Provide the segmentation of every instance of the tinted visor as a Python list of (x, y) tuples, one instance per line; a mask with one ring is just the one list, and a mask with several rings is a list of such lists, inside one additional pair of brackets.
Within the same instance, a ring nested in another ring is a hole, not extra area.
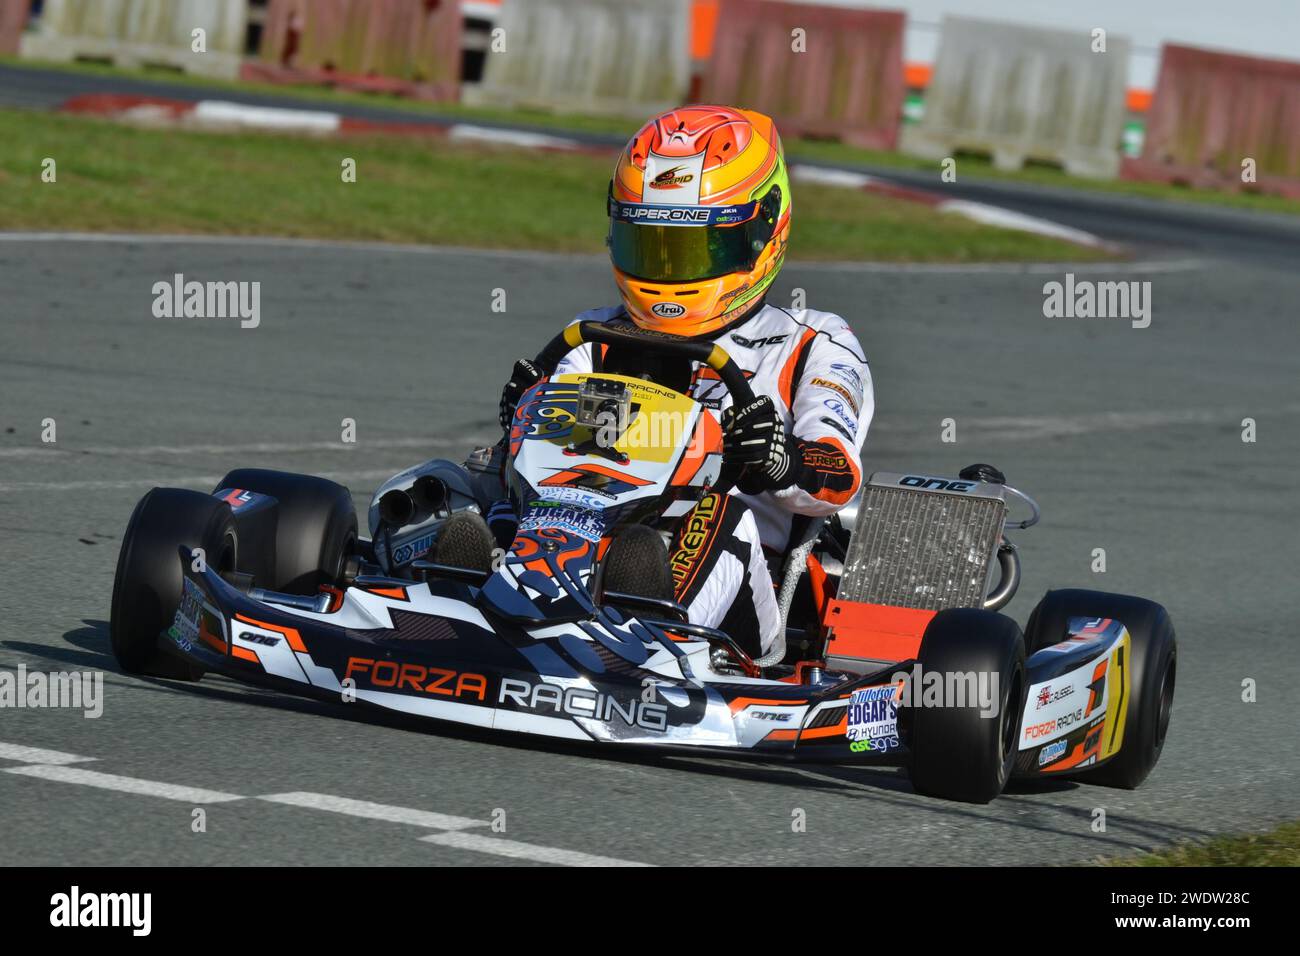
[(661, 206), (610, 201), (611, 224), (609, 242), (612, 261), (619, 270), (640, 280), (675, 283), (707, 279), (751, 269), (770, 235), (770, 228), (757, 213), (759, 204), (754, 202), (727, 207)]

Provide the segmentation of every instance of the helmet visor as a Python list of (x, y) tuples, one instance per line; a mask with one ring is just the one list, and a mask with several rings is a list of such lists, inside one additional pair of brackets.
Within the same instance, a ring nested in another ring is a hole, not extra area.
[(755, 229), (757, 203), (721, 207), (659, 206), (611, 201), (610, 253), (614, 266), (632, 277), (648, 281), (677, 283), (708, 279), (750, 269), (764, 243)]

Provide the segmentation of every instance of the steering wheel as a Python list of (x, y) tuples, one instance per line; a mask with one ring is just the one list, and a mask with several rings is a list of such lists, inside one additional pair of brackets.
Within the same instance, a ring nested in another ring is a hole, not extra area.
[[(741, 368), (721, 345), (630, 327), (613, 327), (601, 322), (586, 321), (569, 325), (551, 340), (536, 357), (535, 363), (545, 375), (553, 374), (558, 364), (568, 352), (585, 344), (600, 344), (633, 348), (672, 357), (680, 357), (706, 365), (715, 371), (730, 394), (734, 408), (742, 408), (754, 401), (756, 397)], [(723, 467), (713, 491), (725, 494), (742, 475), (724, 461)]]

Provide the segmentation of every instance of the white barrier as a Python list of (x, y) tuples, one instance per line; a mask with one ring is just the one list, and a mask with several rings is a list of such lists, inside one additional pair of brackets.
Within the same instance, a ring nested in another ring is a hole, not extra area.
[(689, 0), (504, 0), (486, 55), (483, 80), (477, 89), (465, 88), (463, 92), (467, 103), (543, 108), (563, 112), (598, 113), (642, 117), (681, 104), (689, 88)]
[[(127, 68), (151, 64), (165, 65), (195, 74), (236, 79), (243, 52), (249, 0), (46, 0), (37, 30), (21, 37), (20, 56), (60, 61), (82, 58), (105, 59)], [(195, 30), (202, 29), (205, 52), (194, 52)]]
[(1124, 119), (1129, 40), (1112, 34), (1104, 36), (1104, 52), (1095, 50), (1102, 39), (1089, 33), (1045, 29), (956, 17), (946, 17), (921, 123), (905, 128), (900, 148), (906, 153), (932, 159), (949, 158), (959, 151), (988, 153), (998, 169), (1019, 169), (1027, 160), (1056, 163), (1072, 174), (1112, 179), (1118, 173)]

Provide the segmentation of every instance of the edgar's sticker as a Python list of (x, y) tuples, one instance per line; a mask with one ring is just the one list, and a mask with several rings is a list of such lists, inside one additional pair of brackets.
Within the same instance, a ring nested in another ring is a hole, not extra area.
[(533, 501), (521, 520), (517, 530), (524, 531), (551, 529), (564, 531), (594, 543), (600, 541), (605, 531), (605, 521), (602, 512), (577, 506), (545, 501)]
[(900, 746), (897, 734), (897, 702), (900, 690), (899, 685), (891, 684), (860, 689), (853, 692), (848, 706), (846, 735), (853, 751), (887, 751)]

